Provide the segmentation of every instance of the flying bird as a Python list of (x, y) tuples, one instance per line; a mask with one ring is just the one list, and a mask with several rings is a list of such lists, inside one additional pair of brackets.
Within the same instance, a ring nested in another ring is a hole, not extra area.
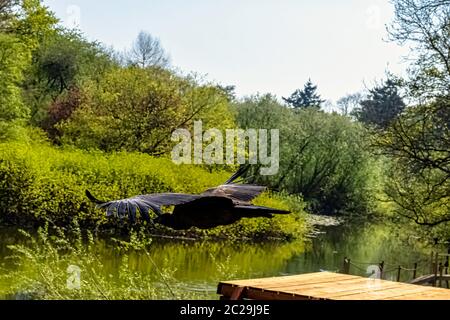
[[(243, 218), (273, 218), (275, 214), (287, 214), (291, 212), (267, 207), (252, 205), (251, 201), (266, 190), (266, 187), (253, 185), (234, 183), (248, 170), (248, 166), (239, 169), (225, 184), (207, 190), (200, 194), (165, 193), (141, 195), (126, 199), (107, 201), (98, 200), (86, 189), (86, 195), (98, 208), (106, 210), (107, 216), (114, 216), (122, 219), (128, 217), (131, 223), (136, 223), (138, 214), (145, 221), (162, 225), (177, 230), (187, 230), (193, 227), (204, 229), (209, 229), (220, 226), (233, 224)], [(174, 206), (173, 212), (169, 214), (162, 211), (162, 206)], [(150, 219), (150, 212), (156, 213), (156, 218)]]

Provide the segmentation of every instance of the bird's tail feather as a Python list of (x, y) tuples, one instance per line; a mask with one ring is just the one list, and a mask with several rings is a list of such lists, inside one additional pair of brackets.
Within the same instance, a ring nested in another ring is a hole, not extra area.
[(102, 201), (96, 198), (91, 194), (89, 190), (86, 190), (86, 195), (89, 200), (97, 205), (101, 205), (107, 202), (103, 201)]

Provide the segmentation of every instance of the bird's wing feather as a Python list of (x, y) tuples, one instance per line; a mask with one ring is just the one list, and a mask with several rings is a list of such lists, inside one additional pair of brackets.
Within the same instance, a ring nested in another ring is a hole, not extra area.
[(150, 220), (149, 213), (151, 211), (158, 215), (162, 215), (161, 206), (168, 206), (184, 204), (197, 199), (201, 197), (198, 195), (167, 193), (157, 194), (141, 195), (130, 198), (104, 202), (95, 198), (87, 190), (86, 194), (91, 201), (97, 204), (97, 208), (101, 208), (106, 210), (108, 216), (117, 216), (122, 218), (128, 216), (133, 222), (136, 218), (136, 214), (138, 210), (143, 219)]
[(249, 202), (251, 201), (259, 195), (266, 190), (266, 187), (260, 186), (240, 184), (227, 184), (214, 188), (210, 189), (201, 194), (204, 196), (219, 196), (230, 198), (236, 201)]
[(251, 165), (244, 165), (246, 166), (241, 166), (236, 173), (235, 173), (223, 184), (229, 184), (233, 183), (238, 179), (240, 178), (249, 170), (250, 166)]

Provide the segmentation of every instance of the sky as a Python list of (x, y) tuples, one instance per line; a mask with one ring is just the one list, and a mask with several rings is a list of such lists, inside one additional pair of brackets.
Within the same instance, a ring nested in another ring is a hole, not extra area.
[(404, 61), (409, 49), (387, 41), (386, 25), (393, 20), (393, 6), (386, 0), (196, 0), (44, 0), (44, 4), (52, 10), (65, 26), (79, 28), (89, 40), (97, 40), (118, 50), (128, 49), (140, 31), (146, 31), (159, 38), (163, 46), (170, 55), (173, 66), (186, 73), (195, 72), (223, 85), (235, 85), (237, 94), (241, 96), (259, 93), (273, 93), (279, 97), (288, 96), (298, 88), (302, 88), (309, 78), (316, 84), (323, 98), (334, 102), (341, 97), (371, 87), (389, 71), (400, 75), (405, 73), (406, 65)]

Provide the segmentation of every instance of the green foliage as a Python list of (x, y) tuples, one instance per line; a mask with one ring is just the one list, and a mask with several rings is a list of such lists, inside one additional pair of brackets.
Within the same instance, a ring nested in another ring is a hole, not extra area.
[(301, 194), (310, 205), (311, 210), (328, 214), (334, 214), (344, 211), (363, 213), (370, 211), (377, 183), (375, 179), (377, 172), (375, 162), (368, 150), (368, 136), (366, 131), (360, 124), (351, 122), (349, 118), (334, 114), (328, 114), (313, 109), (303, 110), (294, 110), (283, 107), (270, 95), (250, 98), (236, 106), (238, 113), (237, 120), (241, 126), (249, 128), (280, 128), (280, 169), (278, 175), (266, 177), (256, 175), (255, 182), (267, 185), (277, 190), (284, 190), (292, 194)]
[(25, 119), (28, 115), (28, 111), (22, 100), (21, 94), (22, 94), (20, 86), (23, 79), (23, 72), (28, 67), (29, 57), (26, 47), (14, 36), (0, 33), (0, 82), (2, 85), (0, 88), (0, 121), (10, 121), (18, 119)]
[(442, 98), (431, 104), (408, 108), (404, 114), (378, 139), (377, 144), (385, 155), (391, 159), (391, 165), (388, 172), (390, 178), (386, 186), (386, 191), (390, 198), (395, 204), (398, 213), (411, 219), (420, 225), (433, 226), (450, 222), (449, 208), (450, 182), (450, 158), (449, 99)]
[(412, 104), (388, 129), (377, 142), (382, 152), (388, 156), (392, 163), (388, 172), (391, 178), (386, 187), (387, 194), (395, 206), (397, 214), (408, 218), (421, 226), (425, 226), (426, 233), (444, 236), (449, 239), (450, 209), (449, 205), (450, 179), (450, 133), (449, 129), (450, 119), (449, 107), (450, 103), (450, 57), (448, 53), (450, 49), (449, 32), (450, 28), (449, 9), (449, 0), (394, 0), (395, 18), (390, 30), (391, 39), (402, 44), (406, 42), (410, 43), (413, 59), (408, 71), (409, 76), (405, 83)]
[(228, 108), (228, 102), (224, 94), (214, 86), (200, 85), (193, 79), (178, 77), (171, 72), (159, 69), (130, 67), (112, 70), (97, 82), (91, 82), (84, 87), (86, 97), (80, 108), (70, 118), (58, 127), (62, 133), (62, 142), (86, 149), (100, 149), (106, 151), (116, 151), (120, 150), (135, 151), (158, 155), (168, 153), (172, 148), (171, 136), (173, 131), (180, 128), (193, 129), (193, 121), (202, 119), (204, 129), (212, 127), (220, 129), (234, 127), (233, 117)]
[(53, 91), (60, 94), (65, 90), (75, 85), (77, 80), (79, 81), (84, 77), (90, 77), (94, 78), (102, 75), (101, 68), (108, 64), (108, 59), (97, 44), (88, 42), (75, 33), (71, 32), (64, 32), (56, 35), (48, 39), (40, 46), (39, 50), (36, 54), (35, 61), (38, 74), (38, 78), (47, 84), (49, 91)]
[[(169, 158), (153, 158), (147, 155), (136, 153), (122, 153), (104, 154), (100, 152), (86, 152), (73, 149), (56, 149), (46, 144), (25, 144), (11, 142), (0, 144), (0, 219), (15, 223), (26, 224), (41, 223), (48, 220), (59, 225), (66, 225), (76, 217), (83, 227), (102, 230), (114, 228), (125, 229), (130, 228), (127, 221), (107, 220), (103, 211), (95, 210), (94, 205), (87, 200), (84, 193), (87, 188), (100, 199), (119, 199), (141, 194), (168, 192), (200, 193), (208, 188), (219, 185), (229, 177), (230, 173), (225, 171), (210, 173), (193, 165), (176, 166)], [(300, 204), (286, 196), (276, 196), (270, 197), (264, 196), (257, 201), (282, 209), (291, 209), (294, 215), (275, 219), (276, 223), (260, 221), (244, 221), (238, 225), (209, 233), (197, 230), (172, 234), (181, 235), (238, 238), (274, 237), (283, 238), (295, 237), (304, 230), (304, 217)], [(172, 232), (161, 227), (154, 231), (166, 234)]]
[(2, 85), (0, 92), (0, 121), (9, 121), (28, 118), (30, 114), (30, 109), (28, 105), (24, 104), (22, 85), (25, 77), (25, 73), (30, 69), (32, 55), (43, 41), (47, 37), (55, 33), (55, 26), (57, 19), (42, 5), (40, 0), (23, 0), (18, 3), (18, 8), (15, 3), (10, 2), (10, 8), (5, 9), (8, 16), (7, 33), (0, 33), (0, 81)]
[(20, 0), (20, 8), (18, 9), (18, 13), (13, 24), (13, 31), (32, 52), (39, 47), (46, 37), (53, 35), (56, 31), (56, 24), (58, 20), (50, 10), (42, 4), (43, 0)]
[(67, 91), (74, 90), (83, 86), (84, 81), (96, 81), (103, 77), (104, 73), (115, 65), (110, 56), (98, 43), (92, 43), (87, 41), (79, 34), (73, 31), (67, 31), (63, 30), (45, 38), (33, 55), (33, 64), (27, 75), (24, 87), (24, 93), (27, 103), (31, 106), (33, 123), (40, 124), (47, 121), (47, 110), (49, 106), (56, 103), (58, 99), (61, 99)]
[(30, 126), (25, 126), (23, 121), (16, 121), (8, 122), (0, 121), (0, 142), (19, 142), (30, 145), (37, 143), (46, 143), (48, 139), (46, 134), (41, 129)]

